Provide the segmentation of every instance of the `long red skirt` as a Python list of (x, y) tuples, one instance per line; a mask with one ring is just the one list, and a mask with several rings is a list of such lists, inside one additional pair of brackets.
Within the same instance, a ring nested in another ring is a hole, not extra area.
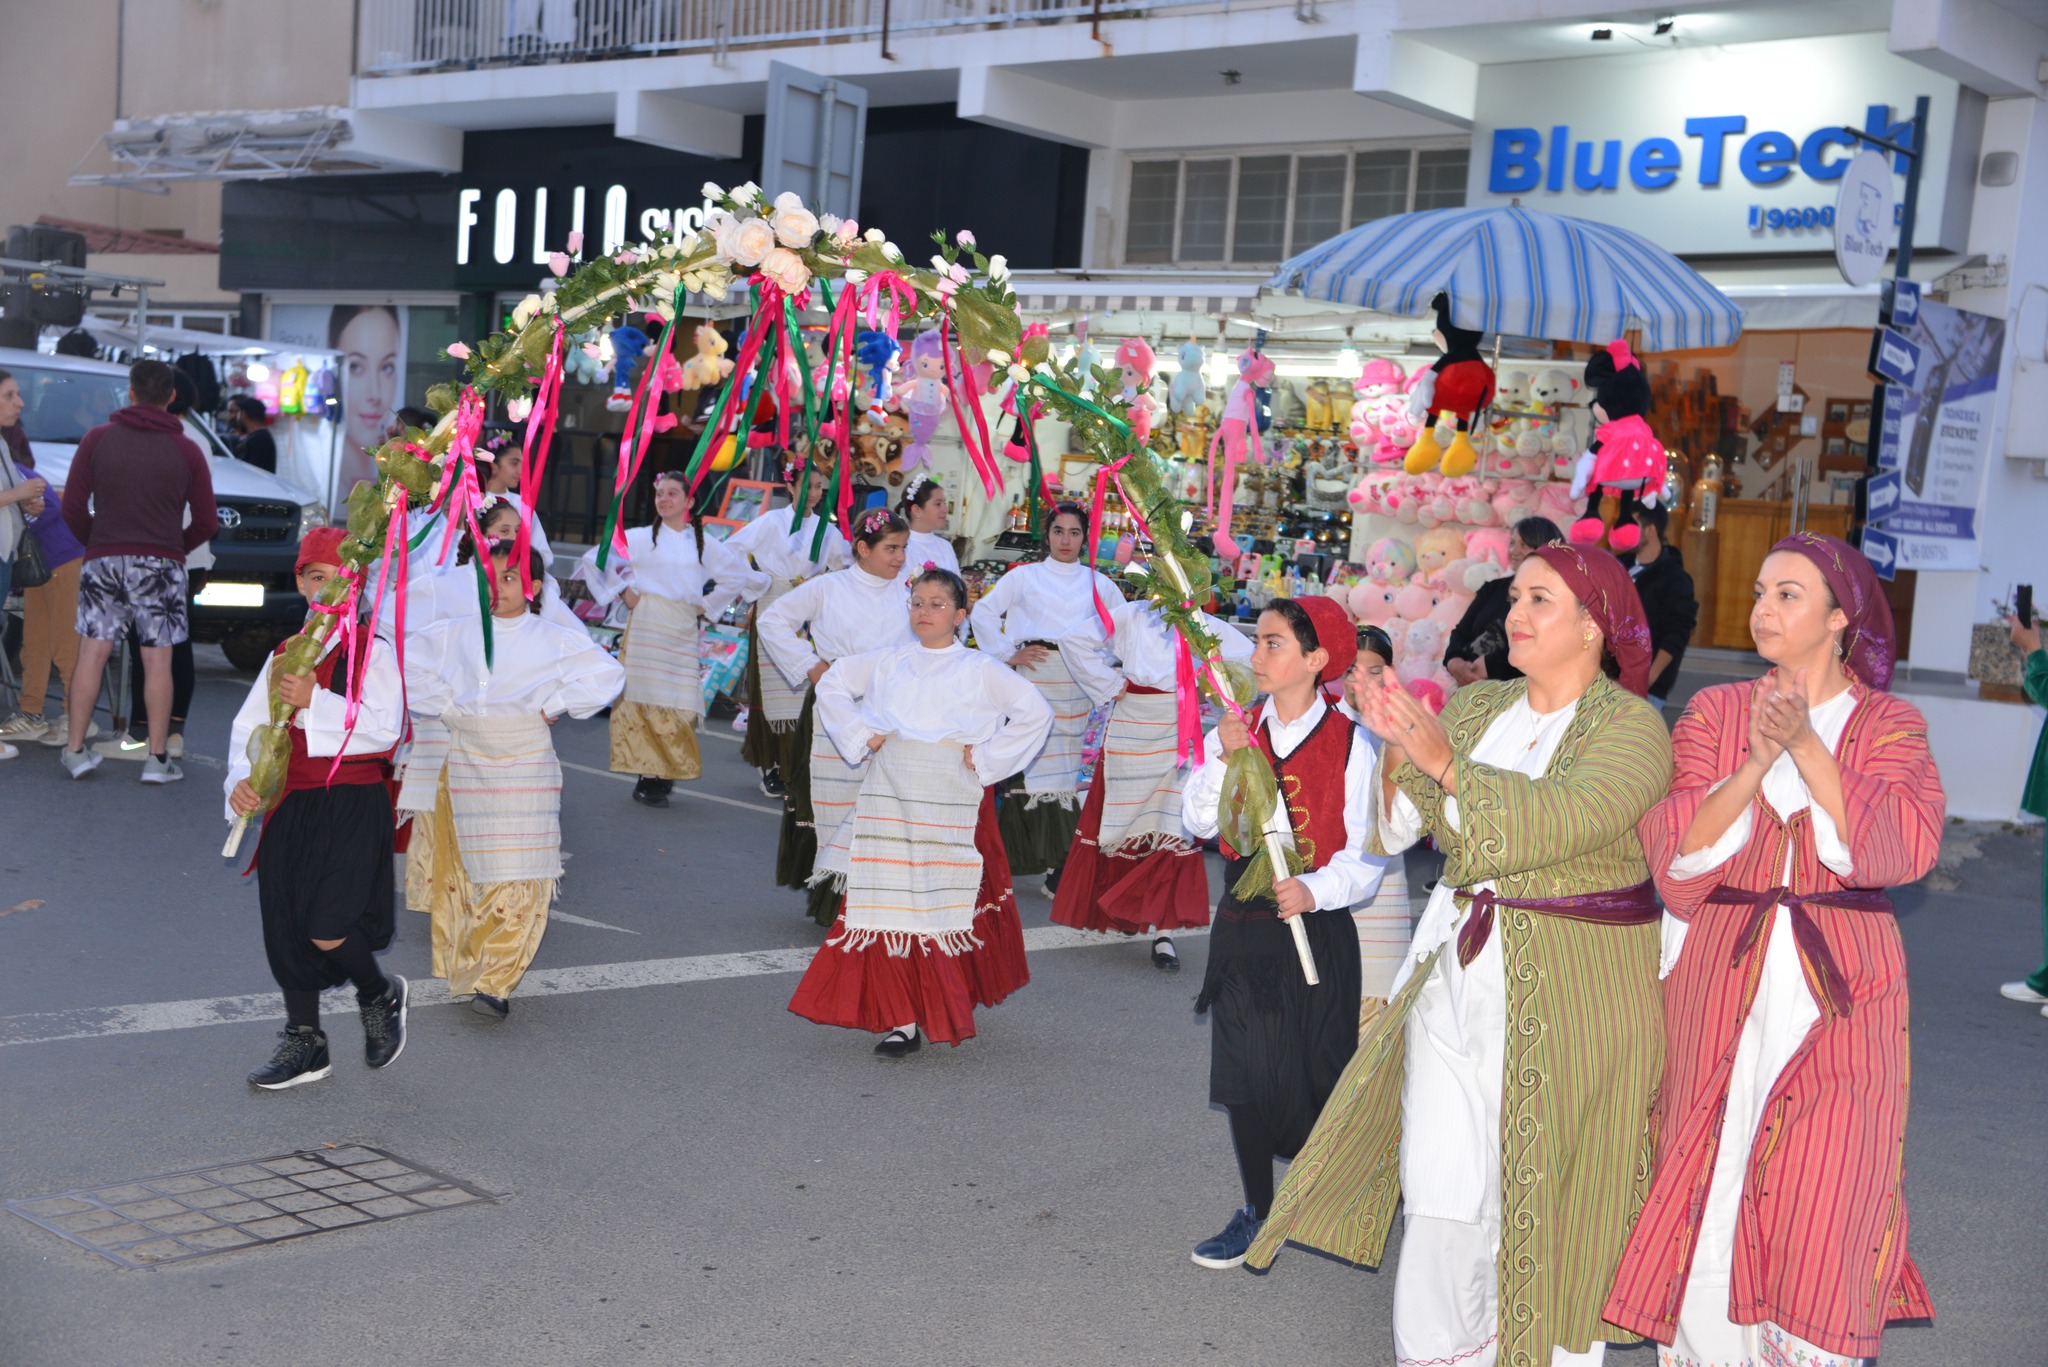
[(1201, 850), (1185, 841), (1139, 855), (1103, 854), (1098, 844), (1105, 799), (1105, 779), (1099, 767), (1083, 806), (1074, 842), (1062, 872), (1051, 913), (1053, 922), (1083, 930), (1128, 934), (1206, 926), (1210, 923), (1209, 883)]
[(788, 1006), (792, 1012), (818, 1023), (877, 1033), (915, 1022), (932, 1040), (954, 1045), (975, 1035), (973, 1008), (994, 1006), (1030, 980), (1022, 929), (991, 793), (985, 792), (974, 839), (984, 867), (973, 929), (981, 947), (962, 954), (944, 954), (917, 940), (906, 955), (894, 954), (878, 939), (851, 953), (840, 946), (846, 934), (843, 912), (801, 980)]

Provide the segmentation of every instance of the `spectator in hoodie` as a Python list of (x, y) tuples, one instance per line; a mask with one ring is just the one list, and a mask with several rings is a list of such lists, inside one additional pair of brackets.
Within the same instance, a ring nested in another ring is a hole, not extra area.
[(1681, 553), (1665, 541), (1669, 515), (1665, 507), (1637, 507), (1633, 516), (1643, 535), (1629, 568), (1645, 612), (1654, 652), (1648, 700), (1661, 709), (1666, 708), (1697, 621), (1699, 610), (1692, 579), (1683, 564)]
[(106, 663), (125, 632), (134, 630), (142, 647), (149, 730), (149, 754), (141, 778), (148, 785), (182, 780), (182, 771), (167, 753), (172, 694), (171, 648), (188, 637), (186, 556), (216, 533), (218, 521), (209, 468), (199, 448), (183, 434), (180, 420), (167, 411), (176, 393), (172, 367), (146, 359), (130, 367), (129, 403), (82, 437), (67, 476), (62, 507), (65, 522), (85, 547), (77, 619), (81, 644), (67, 703), (70, 735), (60, 758), (71, 777), (82, 777), (98, 766), (102, 756), (83, 748)]

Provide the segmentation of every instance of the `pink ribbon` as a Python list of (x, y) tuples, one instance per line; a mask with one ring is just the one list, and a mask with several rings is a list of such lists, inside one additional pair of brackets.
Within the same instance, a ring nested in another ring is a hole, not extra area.
[(860, 288), (866, 321), (870, 328), (878, 328), (882, 302), (886, 293), (887, 329), (892, 337), (900, 328), (903, 306), (907, 305), (914, 316), (917, 303), (916, 291), (905, 279), (891, 269), (872, 273)]
[[(962, 379), (956, 381), (954, 366), (955, 347), (950, 328), (950, 315), (941, 318), (941, 349), (947, 398), (963, 445), (983, 483), (986, 495), (993, 499), (1002, 489), (1001, 470), (989, 448), (984, 416), (981, 411), (970, 369), (966, 364), (964, 353), (960, 356)], [(971, 408), (980, 437), (980, 446), (970, 435), (962, 410), (963, 406)], [(962, 385), (968, 399), (963, 405)]]
[(547, 459), (555, 429), (564, 374), (566, 327), (557, 315), (549, 355), (526, 424), (523, 451), (522, 480), (528, 492), (522, 503), (520, 524), (515, 540), (515, 551), (523, 594), (531, 599), (533, 590), (530, 569), (531, 526), (542, 485)]
[[(1111, 464), (1098, 468), (1094, 483), (1091, 513), (1087, 531), (1088, 564), (1092, 567), (1095, 563), (1099, 546), (1107, 486), (1132, 457), (1128, 454)], [(1114, 623), (1108, 610), (1101, 599), (1098, 580), (1091, 576), (1090, 587), (1094, 606), (1107, 637), (1114, 634)], [(1120, 494), (1124, 493), (1121, 481), (1117, 481)]]

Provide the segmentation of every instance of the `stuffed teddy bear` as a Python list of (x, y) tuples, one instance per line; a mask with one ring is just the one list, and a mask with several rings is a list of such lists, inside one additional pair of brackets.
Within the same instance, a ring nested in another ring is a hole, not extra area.
[(1438, 603), (1438, 593), (1418, 575), (1407, 584), (1400, 587), (1395, 594), (1394, 607), (1396, 616), (1406, 624), (1425, 620)]
[(1393, 537), (1386, 537), (1375, 541), (1368, 547), (1366, 557), (1367, 576), (1369, 580), (1398, 587), (1407, 583), (1415, 573), (1417, 566), (1415, 550), (1410, 543)]
[(1238, 360), (1238, 376), (1229, 393), (1222, 418), (1211, 441), (1209, 456), (1213, 468), (1216, 449), (1223, 449), (1224, 465), (1219, 486), (1224, 492), (1219, 504), (1213, 541), (1218, 553), (1225, 559), (1235, 559), (1240, 551), (1230, 532), (1232, 505), (1237, 486), (1236, 471), (1249, 453), (1258, 458), (1264, 454), (1257, 421), (1257, 390), (1274, 379), (1274, 361), (1255, 350), (1247, 350)]
[(911, 378), (897, 392), (895, 399), (910, 424), (910, 441), (903, 451), (900, 468), (905, 472), (931, 465), (929, 443), (949, 405), (944, 375), (943, 337), (936, 328), (917, 334), (910, 346)]
[(1495, 519), (1491, 501), (1493, 489), (1488, 481), (1470, 475), (1445, 481), (1445, 489), (1453, 504), (1453, 521), (1467, 527), (1486, 527)]
[(633, 389), (641, 362), (651, 340), (645, 332), (629, 324), (624, 324), (609, 333), (614, 356), (612, 393), (605, 403), (608, 411), (624, 413), (631, 408)]
[(1508, 572), (1510, 531), (1504, 526), (1483, 527), (1467, 533), (1464, 554), (1475, 562), (1484, 561), (1494, 565), (1503, 573)]
[[(1431, 679), (1417, 679), (1403, 684), (1404, 689), (1419, 701), (1433, 714), (1441, 714), (1448, 699), (1447, 689), (1441, 684)], [(1456, 685), (1453, 679), (1450, 689), (1455, 690)]]
[(1511, 527), (1516, 523), (1535, 514), (1538, 487), (1533, 482), (1517, 478), (1500, 480), (1492, 502), (1496, 522), (1502, 527)]
[[(1645, 420), (1653, 395), (1640, 363), (1624, 340), (1617, 340), (1587, 361), (1587, 381), (1594, 394), (1591, 411), (1597, 425), (1593, 440), (1577, 462), (1570, 497), (1586, 499), (1583, 516), (1571, 525), (1569, 535), (1574, 544), (1598, 544), (1604, 534), (1611, 549), (1623, 554), (1640, 544), (1641, 532), (1632, 515), (1638, 505), (1655, 509), (1661, 499), (1669, 470), (1668, 457)], [(1600, 517), (1600, 498), (1609, 492), (1619, 497), (1617, 520), (1610, 533)]]
[(1347, 496), (1355, 513), (1392, 515), (1386, 503), (1386, 495), (1398, 480), (1405, 478), (1399, 472), (1381, 469), (1366, 472)]
[(1395, 604), (1399, 589), (1396, 585), (1368, 579), (1352, 586), (1348, 596), (1348, 604), (1352, 617), (1358, 622), (1384, 627), (1396, 618)]
[(1566, 484), (1553, 481), (1546, 481), (1537, 485), (1537, 502), (1533, 515), (1542, 517), (1561, 527), (1567, 527), (1571, 524), (1576, 507)]
[(1434, 684), (1446, 697), (1457, 686), (1441, 662), (1448, 630), (1435, 621), (1426, 617), (1408, 621), (1405, 633), (1396, 640), (1396, 675), (1412, 692), (1418, 683)]
[(1447, 478), (1469, 474), (1479, 458), (1470, 436), (1479, 414), (1490, 406), (1494, 393), (1494, 374), (1479, 352), (1480, 332), (1452, 325), (1448, 295), (1439, 292), (1433, 302), (1437, 323), (1433, 338), (1444, 353), (1410, 394), (1409, 415), (1420, 425), (1432, 415), (1455, 420), (1455, 433), (1447, 447), (1440, 443), (1433, 428), (1425, 427), (1405, 458), (1404, 467), (1411, 474), (1440, 467)]
[(1466, 539), (1463, 533), (1451, 526), (1441, 526), (1424, 532), (1415, 539), (1418, 580), (1440, 588), (1442, 572), (1452, 561), (1465, 557)]
[(1179, 347), (1177, 354), (1179, 370), (1171, 384), (1169, 392), (1169, 405), (1174, 415), (1183, 421), (1195, 419), (1206, 394), (1205, 385), (1201, 372), (1206, 359), (1204, 349), (1191, 339)]

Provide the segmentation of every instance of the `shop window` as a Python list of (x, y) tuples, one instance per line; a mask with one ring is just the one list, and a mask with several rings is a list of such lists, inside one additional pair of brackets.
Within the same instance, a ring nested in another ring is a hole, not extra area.
[(1469, 151), (1462, 149), (1435, 149), (1418, 152), (1414, 209), (1421, 210), (1462, 207), (1465, 202), (1469, 165)]
[(1180, 192), (1180, 162), (1170, 160), (1141, 162), (1133, 164), (1129, 212), (1130, 226), (1125, 259), (1135, 263), (1168, 263), (1174, 259), (1175, 214)]
[(1342, 231), (1344, 227), (1346, 157), (1339, 154), (1328, 156), (1303, 156), (1297, 160), (1293, 223), (1289, 238), (1288, 255), (1298, 253)]
[(1277, 262), (1355, 226), (1406, 211), (1463, 205), (1470, 153), (1466, 148), (1390, 148), (1380, 147), (1295, 154), (1274, 152), (1232, 156), (1142, 159), (1131, 163), (1123, 262), (1144, 265), (1232, 263), (1263, 265)]
[(1230, 186), (1233, 163), (1229, 160), (1204, 160), (1186, 162), (1182, 209), (1180, 260), (1212, 262), (1225, 259), (1230, 215)]

